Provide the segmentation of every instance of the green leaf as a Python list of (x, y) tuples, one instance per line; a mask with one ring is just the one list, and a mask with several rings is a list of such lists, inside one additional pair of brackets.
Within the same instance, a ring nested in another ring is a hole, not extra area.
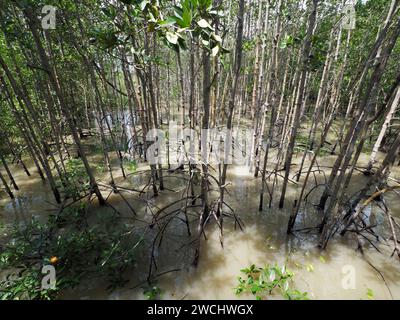
[(143, 0), (139, 5), (141, 11), (144, 11), (148, 3), (149, 3), (148, 0)]
[(207, 28), (212, 29), (211, 25), (204, 19), (202, 19), (197, 22), (197, 23), (200, 27), (204, 29)]
[(280, 44), (280, 48), (283, 49), (288, 48), (286, 47), (292, 46), (294, 42), (294, 38), (292, 36), (288, 35), (283, 39), (282, 40)]
[(287, 43), (285, 41), (281, 41), (280, 46), (279, 44), (280, 49), (285, 49), (287, 47)]
[(368, 288), (367, 291), (367, 298), (370, 300), (374, 300), (374, 293), (372, 289)]
[(174, 15), (178, 22), (180, 19), (181, 21), (183, 20), (182, 15), (183, 14), (175, 10), (174, 13)]
[(156, 18), (154, 16), (151, 12), (148, 13), (149, 19), (148, 17), (148, 22), (155, 23), (157, 22)]
[(186, 28), (190, 26), (192, 22), (192, 14), (190, 10), (183, 10), (182, 17), (181, 23), (177, 23), (183, 28)]
[(173, 44), (177, 44), (178, 42), (178, 35), (176, 33), (168, 32), (170, 31), (166, 32), (166, 37), (168, 41), (169, 42)]
[(167, 27), (168, 26), (174, 25), (177, 21), (176, 22), (176, 18), (172, 17), (168, 17), (164, 20), (159, 22), (159, 25)]
[(314, 268), (312, 264), (308, 264), (307, 267), (306, 266), (308, 272), (313, 272), (314, 270)]
[(128, 164), (128, 169), (132, 174), (136, 172), (137, 170), (137, 164), (135, 160), (131, 161)]
[(272, 266), (268, 265), (263, 268), (256, 267), (255, 265), (251, 265), (250, 267), (240, 270), (248, 275), (246, 281), (239, 277), (239, 286), (235, 288), (237, 294), (247, 292), (253, 294), (258, 299), (280, 292), (283, 297), (290, 300), (308, 300), (307, 293), (303, 293), (295, 289), (289, 289), (289, 283), (292, 279), (294, 275), (291, 271), (287, 270), (285, 265), (281, 267), (277, 265)]
[(275, 271), (273, 270), (271, 270), (269, 275), (269, 279), (270, 281), (274, 281), (275, 279)]
[(213, 33), (212, 36), (217, 42), (221, 43), (222, 42), (222, 38), (218, 35)]
[(214, 57), (218, 55), (219, 50), (219, 46), (218, 45), (213, 48), (212, 49), (212, 57)]

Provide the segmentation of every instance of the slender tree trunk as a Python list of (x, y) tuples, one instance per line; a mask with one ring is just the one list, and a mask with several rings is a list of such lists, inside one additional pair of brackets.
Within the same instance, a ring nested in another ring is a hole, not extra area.
[(61, 109), (65, 116), (82, 160), (89, 178), (90, 182), (91, 189), (96, 195), (100, 204), (103, 205), (105, 204), (105, 200), (102, 196), (95, 178), (91, 169), (84, 150), (80, 139), (68, 107), (64, 99), (64, 97), (54, 69), (50, 64), (49, 59), (43, 47), (38, 33), (35, 24), (35, 18), (33, 13), (30, 8), (25, 8), (23, 9), (25, 16), (26, 14), (28, 24), (33, 36), (39, 55), (43, 67), (48, 73), (48, 75), (54, 91), (55, 91), (60, 104)]
[(312, 44), (311, 40), (316, 22), (318, 0), (313, 0), (312, 3), (313, 3), (310, 16), (308, 22), (308, 29), (304, 47), (303, 52), (303, 64), (300, 79), (299, 88), (299, 92), (296, 104), (295, 111), (292, 128), (291, 129), (290, 139), (285, 162), (285, 173), (279, 206), (281, 208), (283, 208), (284, 204), (291, 166), (297, 132), (299, 124), (301, 109), (303, 102), (305, 82), (306, 80), (308, 60), (309, 58)]
[(19, 190), (19, 188), (15, 181), (15, 180), (11, 172), (5, 159), (3, 154), (0, 151), (0, 159), (9, 178), (15, 190)]
[(376, 162), (376, 157), (380, 147), (381, 147), (382, 141), (391, 122), (393, 118), (400, 101), (400, 87), (396, 90), (396, 94), (389, 110), (386, 115), (385, 120), (382, 127), (378, 137), (375, 143), (370, 156), (369, 163), (368, 163), (366, 171), (371, 171), (371, 170), (373, 166)]
[(266, 184), (267, 163), (268, 163), (269, 152), (274, 136), (275, 126), (277, 117), (276, 92), (276, 86), (278, 75), (277, 71), (278, 61), (278, 46), (280, 39), (280, 15), (282, 7), (282, 1), (278, 0), (277, 6), (278, 10), (278, 16), (275, 27), (275, 33), (273, 42), (273, 46), (271, 58), (269, 77), (266, 93), (267, 104), (271, 109), (271, 115), (267, 140), (265, 148), (265, 154), (263, 163), (261, 184), (261, 188), (259, 206), (259, 211), (263, 211), (263, 200)]
[(14, 199), (15, 197), (8, 185), (7, 182), (1, 172), (0, 170), (0, 179), (2, 182), (4, 186), (7, 193), (11, 199)]
[[(227, 122), (227, 126), (228, 134), (232, 139), (233, 118), (239, 80), (240, 76), (240, 72), (242, 63), (242, 53), (243, 33), (244, 23), (243, 25), (244, 11), (244, 0), (240, 0), (239, 2), (238, 23), (236, 44), (235, 51), (234, 69), (233, 76), (233, 85), (231, 89), (229, 104), (229, 108)], [(224, 192), (225, 187), (228, 164), (224, 163), (221, 178), (221, 194), (220, 207), (221, 211), (223, 206)], [(225, 149), (225, 158), (229, 158), (229, 154), (231, 150), (231, 146), (230, 145), (226, 151)], [(221, 217), (222, 216), (222, 212), (220, 212)]]

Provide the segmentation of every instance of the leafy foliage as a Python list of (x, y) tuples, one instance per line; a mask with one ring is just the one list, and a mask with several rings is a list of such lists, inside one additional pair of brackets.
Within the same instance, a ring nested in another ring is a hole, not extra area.
[(147, 300), (155, 300), (159, 298), (160, 298), (161, 294), (162, 294), (162, 290), (158, 287), (157, 286), (153, 286), (151, 287), (145, 288), (143, 293)]
[[(135, 250), (142, 241), (134, 236), (129, 228), (114, 216), (108, 216), (96, 224), (89, 226), (85, 214), (85, 210), (83, 206), (66, 210), (57, 216), (51, 216), (45, 224), (33, 218), (30, 224), (23, 226), (16, 225), (10, 231), (7, 237), (8, 241), (0, 255), (0, 270), (8, 273), (7, 278), (0, 283), (0, 299), (55, 299), (62, 289), (74, 287), (84, 279), (91, 277), (103, 277), (109, 280), (109, 290), (125, 284), (128, 280), (124, 278), (124, 271), (135, 266)], [(53, 264), (56, 269), (57, 284), (55, 289), (45, 290), (41, 288), (42, 275), (41, 270), (43, 266)]]
[(89, 186), (89, 180), (85, 169), (83, 163), (80, 159), (69, 159), (65, 165), (66, 172), (65, 173), (64, 190), (66, 197), (74, 197), (79, 196), (79, 194), (87, 190)]
[(134, 174), (137, 170), (137, 162), (134, 160), (130, 161), (129, 161), (127, 165), (128, 165), (128, 169), (130, 172), (130, 173)]
[(290, 271), (286, 269), (286, 266), (280, 267), (276, 265), (274, 266), (267, 266), (263, 268), (256, 267), (254, 264), (249, 267), (241, 270), (245, 277), (246, 278), (238, 277), (239, 285), (235, 288), (237, 296), (245, 292), (253, 294), (257, 300), (262, 300), (275, 293), (279, 293), (283, 298), (290, 300), (308, 300), (307, 292), (303, 293), (296, 289), (290, 289), (289, 284), (293, 279), (294, 274)]
[(370, 300), (374, 300), (375, 298), (375, 297), (374, 293), (372, 289), (368, 288), (367, 291), (367, 298)]

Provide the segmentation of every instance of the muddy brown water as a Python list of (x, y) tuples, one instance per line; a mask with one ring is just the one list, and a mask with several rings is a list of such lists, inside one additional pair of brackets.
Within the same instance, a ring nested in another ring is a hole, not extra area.
[[(232, 166), (229, 171), (229, 180), (231, 184), (227, 198), (229, 204), (244, 223), (243, 232), (234, 226), (233, 220), (225, 219), (223, 240), (224, 248), (221, 247), (219, 230), (212, 225), (207, 228), (207, 241), (202, 240), (199, 264), (197, 268), (192, 267), (193, 250), (186, 232), (186, 227), (182, 221), (176, 221), (169, 226), (162, 246), (155, 251), (158, 267), (154, 274), (168, 272), (159, 277), (156, 284), (162, 291), (162, 299), (255, 299), (249, 295), (236, 296), (234, 290), (241, 269), (253, 264), (260, 266), (268, 264), (287, 264), (288, 268), (295, 273), (294, 282), (291, 286), (302, 291), (306, 291), (311, 299), (367, 299), (367, 290), (372, 289), (375, 299), (400, 299), (400, 262), (395, 257), (391, 258), (391, 244), (383, 242), (380, 247), (382, 255), (367, 246), (363, 255), (355, 249), (357, 245), (352, 235), (343, 238), (337, 237), (331, 241), (327, 250), (321, 252), (317, 247), (318, 235), (314, 230), (297, 231), (294, 236), (287, 236), (286, 228), (291, 205), (299, 190), (297, 186), (290, 186), (286, 203), (287, 209), (268, 208), (268, 195), (263, 213), (258, 211), (260, 181), (253, 178), (246, 168), (238, 166)], [(32, 216), (44, 217), (55, 210), (51, 193), (46, 185), (35, 174), (28, 179), (20, 169), (14, 171), (16, 180), (21, 189), (16, 200), (10, 201), (4, 193), (0, 193), (0, 218), (2, 223), (28, 222)], [(78, 287), (61, 293), (61, 299), (144, 299), (142, 281), (147, 277), (149, 258), (148, 250), (144, 249), (139, 255), (136, 268), (126, 275), (130, 281), (125, 287), (110, 292), (105, 289), (106, 285), (102, 279), (92, 279), (82, 282)], [(300, 229), (316, 226), (320, 218), (312, 204), (318, 197), (318, 190), (309, 197), (309, 204), (299, 216), (295, 229)], [(400, 197), (394, 193), (386, 196), (387, 204), (396, 219), (400, 218)], [(146, 220), (151, 219), (151, 214), (135, 199), (126, 194), (126, 198), (138, 209), (138, 218)], [(144, 185), (148, 179), (138, 174), (130, 177), (125, 181), (117, 177), (118, 183), (122, 185)], [(177, 197), (175, 193), (166, 191), (157, 198), (152, 200), (159, 208)], [(109, 200), (120, 212), (128, 212), (125, 203), (116, 195), (111, 195)], [(327, 156), (320, 163), (322, 171), (328, 176), (330, 166), (336, 157)], [(355, 192), (363, 183), (365, 178), (358, 173), (353, 180), (350, 192)], [(371, 220), (384, 221), (378, 207), (372, 206), (370, 210)], [(178, 179), (168, 178), (166, 184), (169, 189), (181, 190)], [(94, 206), (90, 209), (94, 216), (103, 214), (105, 209)], [(348, 272), (355, 274), (354, 287), (348, 288)], [(393, 178), (400, 179), (400, 170), (397, 166), (392, 173)], [(367, 161), (368, 157), (364, 155), (360, 161)], [(381, 231), (387, 235), (387, 231), (384, 226)], [(322, 179), (324, 174), (319, 174), (317, 179)], [(180, 271), (167, 272), (174, 269), (180, 269)], [(191, 227), (195, 231), (195, 222)], [(103, 181), (107, 180), (104, 174)]]

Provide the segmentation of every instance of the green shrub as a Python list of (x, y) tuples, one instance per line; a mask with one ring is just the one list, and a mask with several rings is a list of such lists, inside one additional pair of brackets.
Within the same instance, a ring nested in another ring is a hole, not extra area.
[(89, 188), (90, 184), (83, 162), (79, 159), (71, 159), (65, 162), (65, 166), (64, 183), (62, 187), (64, 193), (66, 197), (78, 197), (81, 193), (85, 193)]
[(245, 276), (245, 278), (238, 277), (239, 285), (235, 288), (237, 296), (243, 293), (250, 293), (256, 296), (256, 300), (262, 300), (273, 294), (278, 293), (287, 300), (308, 300), (307, 293), (303, 293), (298, 290), (289, 288), (289, 284), (293, 279), (294, 274), (290, 271), (286, 269), (286, 266), (280, 267), (276, 265), (274, 266), (267, 266), (263, 268), (259, 268), (254, 265), (252, 265), (248, 268), (240, 270)]
[[(60, 290), (73, 287), (80, 283), (82, 279), (87, 279), (93, 276), (107, 279), (109, 283), (108, 289), (113, 289), (128, 282), (124, 277), (124, 271), (134, 266), (136, 249), (142, 240), (133, 235), (132, 230), (117, 217), (112, 214), (93, 225), (88, 226), (84, 207), (66, 209), (59, 216), (52, 216), (44, 223), (33, 218), (30, 224), (24, 226), (16, 225), (9, 230), (5, 244), (0, 255), (0, 270), (8, 274), (5, 280), (0, 282), (0, 299), (56, 299)], [(43, 266), (52, 264), (55, 268), (57, 284), (55, 290), (42, 290), (41, 286), (42, 276), (41, 271)]]

